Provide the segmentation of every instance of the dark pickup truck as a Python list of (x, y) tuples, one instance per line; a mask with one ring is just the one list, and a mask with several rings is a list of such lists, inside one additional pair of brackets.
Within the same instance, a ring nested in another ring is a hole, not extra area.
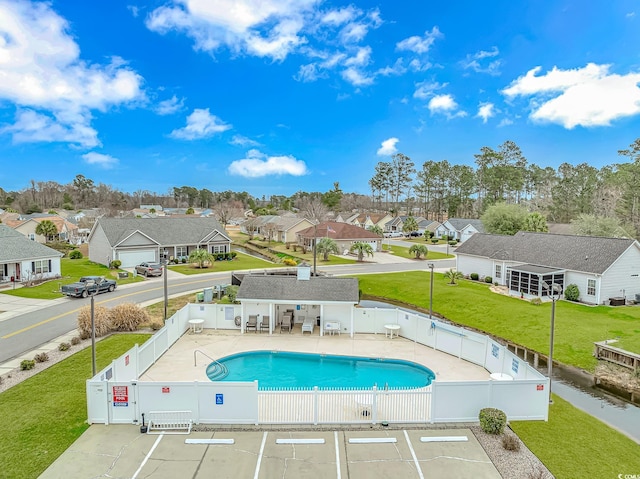
[(111, 292), (115, 290), (117, 285), (116, 280), (107, 279), (101, 276), (84, 276), (77, 282), (61, 286), (61, 293), (68, 296), (85, 298), (90, 294), (96, 294), (106, 292)]

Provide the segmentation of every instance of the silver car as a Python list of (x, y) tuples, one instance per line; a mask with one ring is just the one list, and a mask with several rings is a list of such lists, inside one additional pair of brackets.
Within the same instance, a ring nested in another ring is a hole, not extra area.
[(162, 265), (158, 263), (151, 263), (143, 262), (135, 267), (135, 272), (142, 275), (147, 276), (162, 276)]

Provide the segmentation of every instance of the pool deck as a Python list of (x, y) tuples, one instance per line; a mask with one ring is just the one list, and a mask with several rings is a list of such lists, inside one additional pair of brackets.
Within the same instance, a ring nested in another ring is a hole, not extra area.
[(212, 361), (202, 354), (196, 354), (197, 366), (194, 366), (194, 351), (198, 350), (210, 357), (216, 359), (240, 352), (260, 350), (285, 351), (402, 359), (416, 362), (429, 368), (435, 373), (437, 381), (489, 380), (489, 372), (482, 367), (448, 354), (440, 352), (401, 337), (390, 339), (383, 334), (356, 334), (353, 339), (347, 334), (322, 336), (317, 335), (302, 334), (299, 324), (290, 333), (249, 332), (242, 335), (239, 331), (206, 329), (201, 333), (186, 332), (139, 380), (144, 381), (210, 381), (206, 375), (206, 367)]

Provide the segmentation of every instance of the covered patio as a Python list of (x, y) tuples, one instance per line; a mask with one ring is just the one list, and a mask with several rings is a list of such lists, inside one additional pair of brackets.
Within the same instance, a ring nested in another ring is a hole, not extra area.
[(509, 291), (518, 294), (545, 298), (549, 294), (548, 290), (543, 287), (543, 282), (550, 284), (558, 284), (564, 289), (565, 270), (529, 264), (523, 264), (516, 266), (511, 266), (507, 268), (507, 283), (509, 286)]

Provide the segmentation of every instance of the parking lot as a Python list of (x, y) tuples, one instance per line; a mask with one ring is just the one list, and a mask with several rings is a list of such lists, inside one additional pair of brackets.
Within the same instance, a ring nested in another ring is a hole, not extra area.
[(320, 430), (281, 431), (277, 430), (238, 430), (207, 432), (193, 432), (189, 435), (141, 434), (139, 427), (125, 425), (113, 426), (94, 425), (39, 477), (44, 479), (125, 478), (254, 478), (338, 478), (448, 478), (499, 479), (500, 475), (469, 429), (434, 429)]

